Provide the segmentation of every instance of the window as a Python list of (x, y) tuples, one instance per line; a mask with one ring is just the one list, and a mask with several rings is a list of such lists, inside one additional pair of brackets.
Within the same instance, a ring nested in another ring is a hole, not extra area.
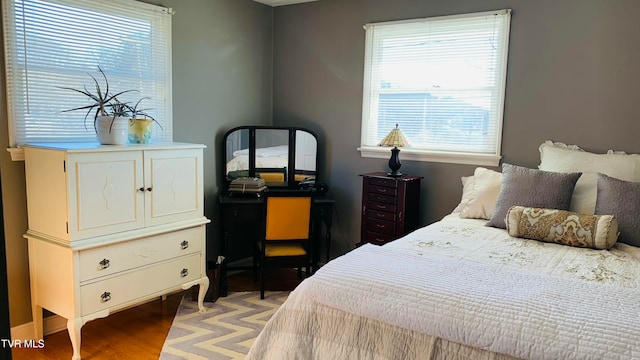
[(133, 102), (142, 97), (149, 97), (140, 105), (160, 123), (163, 129), (154, 129), (154, 140), (172, 140), (171, 92), (171, 9), (131, 0), (93, 1), (79, 0), (7, 0), (3, 2), (5, 54), (10, 144), (13, 148), (25, 143), (62, 142), (95, 142), (96, 138), (91, 115), (85, 125), (85, 113), (81, 111), (61, 112), (88, 104), (86, 96), (60, 87), (95, 89), (90, 74), (102, 83), (98, 66), (107, 74), (111, 93), (132, 89), (138, 91), (122, 95), (122, 101)]
[(366, 34), (362, 132), (360, 151), (364, 157), (389, 158), (389, 149), (376, 146), (397, 124), (411, 144), (402, 150), (402, 159), (460, 163), (495, 166), (499, 163), (510, 18), (510, 9), (489, 12), (370, 24), (365, 26)]

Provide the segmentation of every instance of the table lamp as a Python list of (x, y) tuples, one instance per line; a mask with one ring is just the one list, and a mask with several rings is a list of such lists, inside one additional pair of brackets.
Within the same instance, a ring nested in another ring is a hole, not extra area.
[(401, 165), (400, 161), (399, 156), (400, 149), (397, 148), (407, 145), (408, 141), (402, 131), (398, 128), (398, 124), (396, 124), (396, 127), (390, 131), (390, 132), (377, 146), (394, 147), (391, 150), (392, 154), (388, 164), (391, 170), (391, 171), (386, 174), (393, 177), (395, 177), (402, 175), (398, 170), (400, 169)]

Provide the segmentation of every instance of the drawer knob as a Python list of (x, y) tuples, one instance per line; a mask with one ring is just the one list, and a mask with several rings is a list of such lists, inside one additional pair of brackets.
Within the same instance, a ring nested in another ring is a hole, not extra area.
[(111, 293), (106, 291), (100, 296), (101, 298), (101, 300), (103, 303), (111, 300)]
[(183, 241), (182, 241), (180, 245), (182, 250), (187, 249), (189, 246), (189, 242), (185, 240)]
[(180, 273), (181, 277), (185, 277), (188, 276), (188, 270), (187, 268), (183, 268)]
[(104, 259), (99, 262), (100, 268), (100, 270), (108, 268), (110, 265), (110, 260), (106, 259)]
[(145, 190), (145, 188), (143, 187), (141, 187), (137, 189), (139, 192), (144, 192)]
[(146, 190), (147, 191), (151, 192), (152, 191), (152, 187), (147, 187)]

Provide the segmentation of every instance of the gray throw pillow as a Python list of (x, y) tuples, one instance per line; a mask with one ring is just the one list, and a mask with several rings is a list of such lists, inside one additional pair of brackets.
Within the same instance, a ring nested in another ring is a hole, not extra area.
[(634, 246), (640, 247), (640, 183), (627, 181), (619, 179), (598, 173), (597, 182), (597, 194), (595, 210), (595, 214), (604, 214), (613, 215), (617, 220), (620, 233), (618, 239), (619, 242), (625, 243)]
[(495, 209), (490, 221), (485, 225), (500, 228), (506, 228), (505, 218), (509, 209), (513, 206), (518, 206), (565, 210), (569, 209), (574, 188), (581, 173), (559, 173), (527, 168), (505, 163), (502, 166), (502, 175), (501, 189), (498, 195)]

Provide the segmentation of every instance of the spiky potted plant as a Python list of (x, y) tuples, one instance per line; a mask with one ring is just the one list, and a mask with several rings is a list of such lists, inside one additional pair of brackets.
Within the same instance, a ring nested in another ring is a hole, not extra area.
[(107, 77), (103, 70), (98, 66), (98, 70), (104, 81), (104, 91), (96, 77), (89, 73), (89, 76), (92, 78), (95, 91), (88, 90), (86, 86), (82, 89), (77, 89), (66, 87), (61, 88), (77, 92), (84, 95), (90, 99), (91, 103), (87, 105), (65, 110), (63, 112), (86, 110), (85, 119), (85, 129), (87, 126), (87, 121), (91, 115), (98, 140), (102, 144), (106, 144), (121, 145), (127, 143), (129, 119), (131, 118), (129, 107), (117, 98), (123, 94), (133, 92), (138, 90), (127, 90), (114, 93), (110, 92), (109, 82)]

